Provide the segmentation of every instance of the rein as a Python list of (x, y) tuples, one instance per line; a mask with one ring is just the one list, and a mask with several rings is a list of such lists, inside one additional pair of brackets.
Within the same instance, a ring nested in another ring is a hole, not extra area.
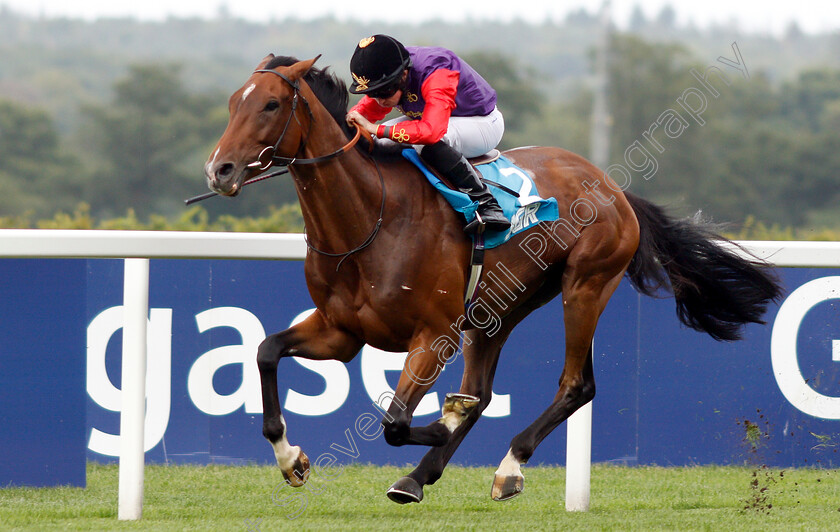
[(380, 208), (378, 219), (370, 233), (363, 243), (355, 248), (345, 252), (339, 253), (333, 253), (320, 250), (311, 244), (304, 230), (304, 239), (308, 248), (313, 251), (324, 256), (331, 257), (341, 257), (336, 267), (336, 273), (340, 268), (341, 264), (351, 255), (364, 249), (373, 243), (382, 225), (386, 201), (386, 190), (383, 176), (380, 167), (374, 158), (374, 163), (376, 167), (380, 182), (382, 193)]
[[(314, 122), (314, 117), (309, 104), (305, 97), (300, 94), (300, 86), (297, 80), (293, 81), (283, 74), (273, 69), (257, 69), (254, 73), (271, 73), (278, 76), (293, 88), (294, 94), (290, 114), (278, 139), (273, 146), (268, 146), (261, 151), (256, 161), (246, 166), (257, 167), (263, 171), (276, 164), (287, 167), (293, 165), (314, 164), (330, 160), (339, 156), (351, 150), (361, 137), (362, 127), (356, 123), (356, 134), (347, 144), (335, 151), (325, 155), (312, 158), (293, 158), (278, 156), (276, 153), (286, 134), (293, 116), (300, 126), (302, 125), (296, 114), (298, 99), (302, 99), (310, 117), (309, 129), (303, 139), (299, 151), (303, 149)], [(309, 249), (324, 256), (337, 258), (341, 258), (337, 264), (336, 272), (349, 256), (366, 248), (374, 241), (382, 225), (386, 201), (386, 190), (383, 175), (375, 158), (374, 161), (379, 178), (382, 195), (378, 219), (367, 238), (358, 246), (348, 251), (340, 253), (332, 253), (321, 250), (312, 245), (304, 231), (304, 239)], [(270, 160), (266, 163), (261, 162), (266, 153), (270, 153)], [(371, 151), (375, 142), (370, 139)]]

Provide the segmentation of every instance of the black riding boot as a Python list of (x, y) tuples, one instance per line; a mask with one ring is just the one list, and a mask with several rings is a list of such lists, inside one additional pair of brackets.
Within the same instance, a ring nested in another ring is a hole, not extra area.
[(458, 152), (442, 140), (434, 144), (425, 146), (420, 153), (422, 159), (449, 180), (457, 189), (466, 194), (474, 201), (479, 203), (475, 219), (463, 229), (468, 233), (475, 233), (479, 231), (481, 225), (485, 223), (485, 229), (491, 231), (504, 231), (510, 228), (510, 222), (506, 219), (500, 206), (471, 164)]

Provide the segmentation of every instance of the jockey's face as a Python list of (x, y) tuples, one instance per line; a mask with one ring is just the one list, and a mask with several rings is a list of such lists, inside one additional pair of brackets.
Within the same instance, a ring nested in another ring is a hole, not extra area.
[[(397, 89), (394, 93), (389, 96), (385, 97), (372, 97), (381, 106), (390, 108), (396, 106), (399, 102), (401, 98), (403, 93), (403, 89)], [(407, 78), (408, 74), (407, 68), (402, 75), (401, 82), (399, 86), (403, 86)]]
[(374, 98), (375, 101), (381, 106), (389, 108), (396, 106), (398, 104), (403, 92), (402, 90), (397, 90), (394, 94), (387, 98)]

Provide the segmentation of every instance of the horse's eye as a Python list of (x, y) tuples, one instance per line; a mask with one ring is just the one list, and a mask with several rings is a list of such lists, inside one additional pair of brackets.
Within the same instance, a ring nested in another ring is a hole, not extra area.
[(264, 106), (264, 111), (268, 112), (276, 110), (279, 106), (279, 102), (276, 100), (271, 100)]

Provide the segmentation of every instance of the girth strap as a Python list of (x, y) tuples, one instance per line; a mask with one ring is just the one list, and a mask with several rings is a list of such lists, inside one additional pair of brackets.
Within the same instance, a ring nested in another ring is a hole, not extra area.
[(470, 271), (465, 294), (465, 327), (469, 327), (471, 322), (469, 318), (469, 310), (475, 303), (477, 299), (477, 295), (484, 264), (485, 246), (484, 232), (482, 228), (474, 235), (473, 242), (473, 248), (470, 263)]

